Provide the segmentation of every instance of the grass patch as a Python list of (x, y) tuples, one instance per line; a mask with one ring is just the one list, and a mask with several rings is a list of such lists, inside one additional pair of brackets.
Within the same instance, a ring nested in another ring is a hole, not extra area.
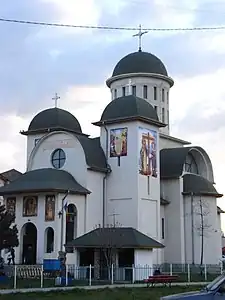
[(12, 294), (8, 295), (0, 295), (0, 299), (3, 300), (39, 300), (43, 299), (50, 300), (91, 300), (95, 299), (102, 300), (138, 300), (159, 300), (161, 296), (163, 296), (192, 291), (199, 290), (202, 288), (200, 287), (192, 286), (180, 287), (176, 286), (171, 288), (167, 287), (143, 288), (120, 288), (110, 289), (88, 290), (79, 290), (79, 289), (71, 291), (62, 291), (43, 293)]

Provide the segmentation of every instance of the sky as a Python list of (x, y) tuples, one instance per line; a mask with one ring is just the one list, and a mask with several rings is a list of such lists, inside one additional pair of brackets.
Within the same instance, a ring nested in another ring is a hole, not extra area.
[[(32, 118), (41, 110), (55, 106), (52, 98), (56, 91), (60, 96), (59, 107), (71, 111), (80, 121), (83, 131), (93, 136), (99, 135), (99, 128), (91, 125), (91, 122), (98, 121), (104, 108), (110, 102), (110, 92), (105, 83), (106, 79), (110, 77), (117, 62), (128, 53), (136, 51), (138, 47), (138, 40), (131, 36), (137, 32), (122, 31), (49, 27), (0, 22), (1, 45), (0, 50), (0, 119), (1, 123), (0, 140), (0, 172), (13, 168), (25, 172), (26, 138), (19, 134), (19, 130), (26, 130)], [(225, 194), (224, 176), (225, 162), (224, 156), (225, 148), (225, 39), (225, 30), (213, 31), (151, 31), (143, 37), (143, 50), (155, 54), (164, 62), (169, 74), (176, 81), (170, 92), (170, 106), (171, 134), (201, 146), (208, 152), (213, 164), (217, 191)], [(80, 1), (70, 0), (1, 0), (0, 18), (16, 19), (79, 25), (138, 27), (141, 23), (143, 28), (162, 28), (211, 27), (224, 25), (225, 9), (225, 1), (207, 0), (85, 0)], [(218, 203), (225, 211), (225, 204), (223, 198)]]

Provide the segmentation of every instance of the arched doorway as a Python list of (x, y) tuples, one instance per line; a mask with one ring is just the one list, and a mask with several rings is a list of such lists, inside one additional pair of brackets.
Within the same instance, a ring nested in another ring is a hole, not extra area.
[[(75, 205), (73, 204), (69, 204), (67, 208), (66, 217), (66, 244), (71, 241), (77, 237), (77, 209)], [(72, 251), (73, 253), (73, 248), (69, 248), (68, 250), (67, 248), (67, 252), (71, 253)]]
[(50, 253), (54, 252), (54, 231), (52, 227), (48, 227), (47, 229), (46, 227), (45, 234), (45, 253)]
[(37, 230), (36, 226), (32, 223), (29, 222), (29, 223), (24, 224), (21, 231), (22, 245), (22, 264), (30, 265), (35, 264), (36, 264), (37, 248)]

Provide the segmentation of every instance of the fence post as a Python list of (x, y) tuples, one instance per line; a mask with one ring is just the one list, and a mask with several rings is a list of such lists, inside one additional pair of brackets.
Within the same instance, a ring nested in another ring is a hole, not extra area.
[(133, 263), (132, 268), (132, 282), (134, 285), (135, 281), (135, 267)]
[(91, 277), (92, 273), (91, 275), (92, 271), (92, 267), (90, 263), (89, 270), (89, 286), (91, 286), (92, 282), (92, 275)]
[(114, 266), (112, 263), (111, 268), (111, 283), (113, 286), (114, 282)]
[(204, 273), (205, 281), (207, 281), (207, 265), (205, 263), (204, 268)]
[(66, 267), (65, 281), (65, 285), (68, 286), (68, 265), (67, 263), (65, 267)]
[(222, 275), (223, 273), (223, 261), (221, 261), (220, 264), (220, 271)]
[(191, 280), (190, 268), (190, 264), (187, 265), (187, 269), (188, 275), (187, 273), (188, 277), (188, 281), (190, 284)]
[(173, 266), (174, 265), (170, 264), (170, 276), (174, 275), (173, 274)]
[(41, 288), (43, 288), (43, 281), (44, 277), (43, 279), (44, 275), (44, 267), (42, 263), (41, 268)]
[(17, 287), (17, 267), (15, 264), (14, 269), (14, 289), (18, 288)]

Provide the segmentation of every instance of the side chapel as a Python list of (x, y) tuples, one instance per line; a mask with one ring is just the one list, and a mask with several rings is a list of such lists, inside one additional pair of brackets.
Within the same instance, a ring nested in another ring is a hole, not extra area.
[(109, 239), (118, 250), (115, 262), (118, 267), (148, 265), (168, 263), (200, 263), (201, 233), (201, 222), (200, 213), (204, 211), (204, 221), (208, 229), (204, 234), (204, 264), (218, 264), (222, 254), (220, 214), (222, 212), (217, 206), (217, 198), (223, 196), (216, 191), (211, 161), (205, 150), (199, 146), (193, 146), (189, 142), (170, 135), (169, 103), (170, 90), (174, 83), (162, 61), (154, 55), (140, 50), (126, 55), (116, 64), (111, 77), (105, 81), (113, 97), (102, 113), (101, 119), (91, 124), (99, 127), (101, 136), (93, 138), (83, 132), (78, 120), (68, 111), (55, 107), (39, 112), (31, 121), (27, 130), (19, 132), (27, 138), (27, 165), (26, 172), (0, 188), (0, 193), (4, 198), (7, 210), (15, 212), (19, 235), (20, 244), (16, 251), (16, 263), (27, 264), (41, 263), (48, 258), (57, 259), (59, 251), (67, 250), (67, 263), (83, 266), (95, 265), (97, 260), (104, 265), (101, 249), (107, 247)]

